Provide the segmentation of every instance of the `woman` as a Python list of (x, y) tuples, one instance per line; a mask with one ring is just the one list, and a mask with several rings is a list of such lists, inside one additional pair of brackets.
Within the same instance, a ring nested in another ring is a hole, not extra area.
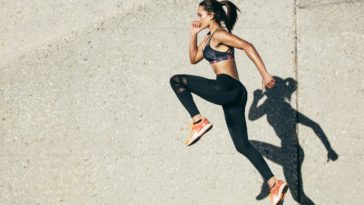
[[(185, 141), (185, 145), (191, 145), (199, 140), (212, 126), (206, 117), (201, 115), (192, 97), (192, 92), (208, 101), (218, 105), (222, 105), (226, 122), (234, 144), (238, 152), (244, 155), (250, 160), (270, 186), (270, 196), (272, 204), (281, 204), (288, 188), (287, 183), (275, 177), (262, 156), (250, 143), (248, 139), (245, 115), (245, 107), (247, 100), (247, 91), (245, 87), (239, 80), (238, 74), (234, 58), (234, 48), (242, 49), (256, 65), (262, 77), (262, 84), (263, 88), (272, 88), (276, 82), (266, 70), (263, 62), (252, 44), (232, 34), (231, 32), (237, 19), (237, 10), (240, 11), (234, 4), (229, 1), (204, 0), (197, 6), (197, 13), (199, 20), (193, 21), (190, 30), (190, 34), (189, 55), (191, 64), (196, 64), (204, 58), (210, 62), (213, 70), (216, 74), (216, 80), (187, 74), (176, 74), (170, 78), (170, 82), (171, 86), (178, 98), (189, 113), (192, 119), (190, 134)], [(197, 34), (207, 27), (210, 31), (197, 48)], [(227, 32), (220, 24), (224, 23)], [(227, 13), (224, 12), (223, 6), (227, 8)]]

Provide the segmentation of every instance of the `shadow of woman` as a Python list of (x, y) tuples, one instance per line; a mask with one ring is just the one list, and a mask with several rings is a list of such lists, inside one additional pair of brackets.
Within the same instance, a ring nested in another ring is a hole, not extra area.
[[(255, 90), (253, 102), (249, 110), (248, 118), (251, 120), (255, 120), (266, 114), (268, 123), (273, 127), (276, 134), (281, 140), (281, 147), (254, 140), (250, 140), (251, 144), (264, 156), (268, 159), (282, 166), (291, 193), (295, 201), (301, 204), (313, 205), (314, 203), (304, 192), (301, 172), (301, 168), (304, 157), (304, 152), (299, 144), (296, 129), (296, 123), (300, 123), (311, 128), (323, 143), (328, 152), (327, 157), (327, 162), (331, 160), (335, 161), (338, 157), (337, 153), (333, 150), (324, 132), (318, 123), (313, 121), (301, 113), (292, 108), (289, 102), (292, 94), (297, 88), (297, 82), (292, 78), (288, 78), (284, 80), (280, 77), (274, 76), (276, 84), (272, 89), (268, 89), (263, 94), (263, 90)], [(269, 187), (267, 183), (263, 181), (261, 192), (256, 198), (259, 200), (264, 198), (269, 195)], [(259, 100), (265, 95), (267, 98), (259, 107), (258, 104)]]

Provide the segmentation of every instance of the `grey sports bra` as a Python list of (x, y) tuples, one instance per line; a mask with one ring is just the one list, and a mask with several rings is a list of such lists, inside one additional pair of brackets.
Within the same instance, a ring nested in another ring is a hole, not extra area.
[[(216, 30), (221, 29), (221, 27), (219, 28), (217, 28), (211, 35), (204, 49), (203, 50), (203, 54), (204, 58), (210, 62), (210, 64), (212, 64), (221, 61), (230, 59), (234, 59), (234, 47), (227, 46), (230, 48), (228, 51), (224, 52), (215, 50), (216, 49), (211, 48), (210, 43), (210, 41), (212, 37)], [(211, 34), (210, 33), (209, 31), (207, 35)]]

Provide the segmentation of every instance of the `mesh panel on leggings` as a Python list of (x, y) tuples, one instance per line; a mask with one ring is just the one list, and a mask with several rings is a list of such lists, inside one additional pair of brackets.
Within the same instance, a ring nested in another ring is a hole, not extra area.
[[(181, 93), (185, 91), (187, 89), (183, 86), (186, 85), (187, 85), (187, 79), (185, 77), (179, 76), (175, 76), (174, 75), (173, 80), (171, 84), (174, 89), (177, 93)], [(183, 84), (181, 83), (182, 81), (183, 83)]]

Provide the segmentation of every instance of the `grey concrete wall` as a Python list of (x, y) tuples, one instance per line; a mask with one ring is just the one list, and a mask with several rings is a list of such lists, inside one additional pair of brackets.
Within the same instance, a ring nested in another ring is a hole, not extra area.
[[(169, 78), (176, 73), (187, 73), (214, 79), (215, 75), (206, 60), (194, 66), (188, 63), (188, 39), (190, 22), (197, 17), (195, 11), (198, 1), (123, 1), (119, 0), (97, 1), (77, 1), (0, 1), (0, 8), (0, 143), (0, 204), (222, 204), (226, 205), (245, 204), (269, 204), (268, 198), (256, 199), (261, 190), (263, 179), (249, 161), (235, 150), (224, 120), (222, 108), (195, 96), (195, 101), (202, 114), (208, 117), (215, 127), (201, 140), (189, 148), (182, 143), (188, 132), (189, 115), (170, 88)], [(249, 93), (245, 116), (249, 113), (263, 116), (248, 120), (248, 132), (254, 146), (263, 154), (274, 174), (287, 180), (291, 185), (284, 204), (360, 204), (363, 163), (363, 122), (361, 118), (363, 97), (364, 1), (284, 1), (279, 2), (259, 1), (238, 1), (242, 11), (233, 33), (253, 43), (262, 57), (269, 72), (279, 78), (278, 91), (287, 98), (270, 104), (277, 109), (275, 113), (258, 113), (251, 109), (253, 91), (260, 88), (261, 79), (254, 65), (242, 51), (236, 53), (239, 76)], [(208, 32), (202, 30), (199, 40)], [(328, 152), (331, 160), (327, 163)]]

